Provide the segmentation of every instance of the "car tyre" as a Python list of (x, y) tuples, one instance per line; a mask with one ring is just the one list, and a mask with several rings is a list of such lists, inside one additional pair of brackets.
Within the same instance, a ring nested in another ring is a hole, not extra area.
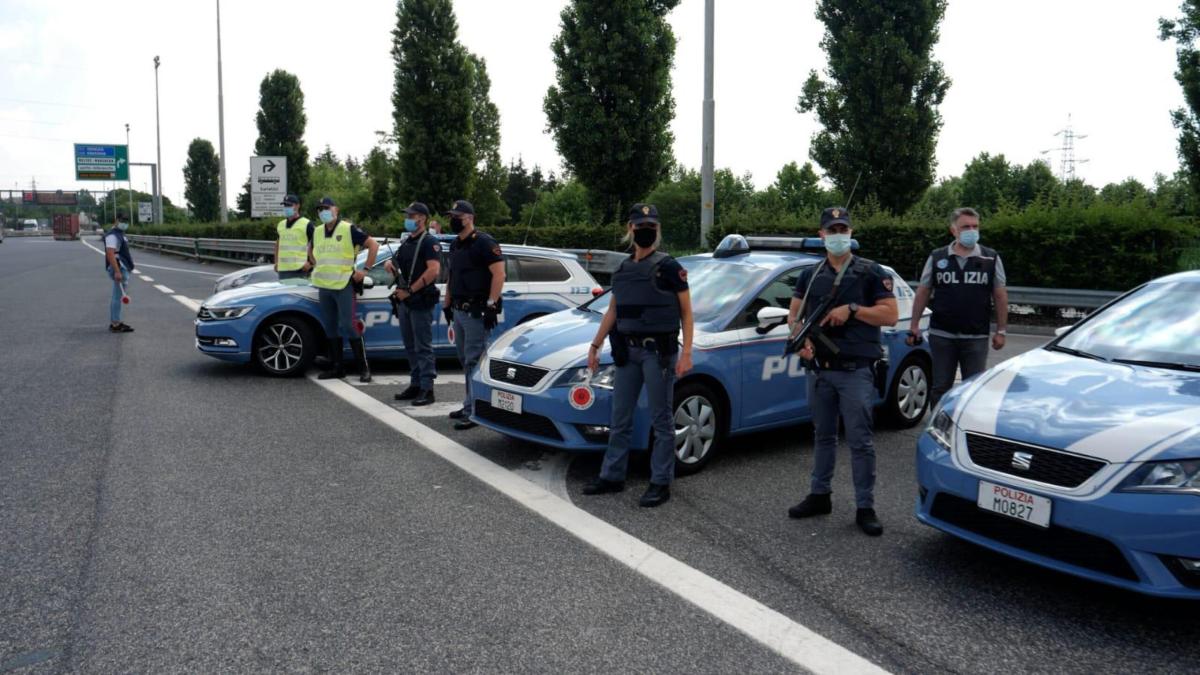
[(885, 404), (885, 410), (890, 421), (900, 428), (910, 428), (916, 426), (924, 416), (929, 405), (931, 378), (931, 366), (925, 359), (909, 357), (902, 362), (893, 378)]
[(310, 326), (304, 321), (294, 317), (285, 316), (277, 318), (271, 318), (264, 322), (255, 336), (253, 348), (253, 361), (266, 374), (276, 377), (292, 377), (302, 375), (315, 358), (317, 349), (317, 340)]
[(722, 400), (707, 385), (697, 382), (685, 382), (675, 388), (673, 421), (675, 429), (676, 475), (689, 475), (701, 471), (719, 451), (726, 435), (726, 423), (727, 417)]

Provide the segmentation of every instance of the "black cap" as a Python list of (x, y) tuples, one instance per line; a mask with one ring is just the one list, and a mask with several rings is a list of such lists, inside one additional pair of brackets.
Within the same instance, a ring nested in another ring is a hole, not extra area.
[(631, 208), (628, 219), (629, 222), (635, 225), (646, 223), (651, 223), (660, 224), (657, 208), (652, 204), (635, 203)]
[(449, 211), (450, 214), (457, 215), (474, 215), (475, 213), (473, 206), (469, 201), (461, 199), (460, 200), (456, 200)]
[(287, 194), (281, 204), (286, 206), (287, 205), (298, 205), (300, 202), (299, 198), (293, 194)]
[(318, 210), (324, 209), (330, 207), (335, 207), (336, 205), (335, 201), (330, 197), (325, 197), (320, 200), (318, 206)]
[(827, 229), (835, 225), (842, 224), (852, 228), (849, 211), (843, 207), (831, 207), (826, 209), (821, 213), (820, 225), (821, 229)]
[(412, 215), (419, 214), (429, 216), (430, 212), (428, 208), (424, 203), (418, 202), (413, 202), (403, 211), (407, 215)]

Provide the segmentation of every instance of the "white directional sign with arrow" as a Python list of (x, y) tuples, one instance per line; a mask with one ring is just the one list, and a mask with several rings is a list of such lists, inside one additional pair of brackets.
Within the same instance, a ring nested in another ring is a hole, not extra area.
[(283, 216), (282, 202), (287, 193), (287, 158), (282, 156), (258, 156), (250, 158), (251, 181), (250, 179), (251, 217)]

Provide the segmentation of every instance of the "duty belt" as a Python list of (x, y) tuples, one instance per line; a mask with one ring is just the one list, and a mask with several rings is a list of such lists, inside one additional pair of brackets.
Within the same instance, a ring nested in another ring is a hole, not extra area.
[(812, 361), (813, 366), (818, 370), (853, 371), (862, 368), (871, 367), (875, 359), (860, 358), (852, 359), (823, 359), (817, 358)]
[(657, 351), (658, 340), (662, 338), (674, 339), (675, 335), (665, 334), (663, 335), (627, 335), (623, 336), (626, 341), (630, 346), (650, 350)]
[(486, 298), (470, 298), (466, 300), (453, 300), (451, 303), (452, 308), (459, 311), (482, 311), (486, 305)]

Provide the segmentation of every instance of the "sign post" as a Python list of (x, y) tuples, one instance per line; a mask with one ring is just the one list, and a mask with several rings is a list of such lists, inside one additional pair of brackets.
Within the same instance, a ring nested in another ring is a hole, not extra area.
[(119, 145), (74, 144), (74, 157), (76, 180), (129, 181), (128, 145)]
[(282, 156), (263, 156), (250, 158), (251, 181), (250, 179), (251, 213), (252, 218), (284, 215), (282, 202), (287, 193), (287, 158)]

